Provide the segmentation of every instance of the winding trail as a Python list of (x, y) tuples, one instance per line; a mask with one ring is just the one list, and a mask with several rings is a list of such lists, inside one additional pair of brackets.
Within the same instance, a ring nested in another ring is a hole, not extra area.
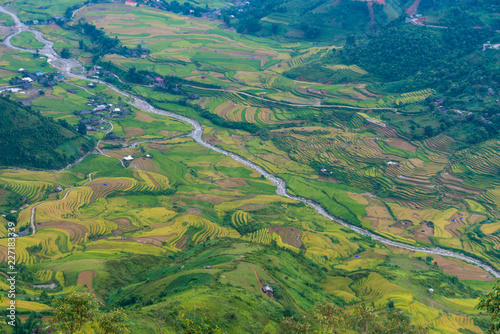
[[(98, 83), (105, 85), (117, 93), (129, 98), (133, 99), (132, 105), (146, 112), (168, 116), (187, 123), (194, 128), (188, 136), (202, 146), (229, 157), (253, 169), (261, 174), (275, 185), (277, 194), (307, 204), (317, 211), (321, 215), (358, 233), (367, 236), (380, 243), (408, 250), (456, 258), (469, 263), (479, 266), (496, 277), (500, 277), (500, 272), (490, 265), (471, 257), (451, 251), (439, 248), (429, 248), (417, 247), (394, 241), (385, 238), (361, 228), (347, 223), (340, 219), (329, 214), (323, 207), (311, 200), (306, 198), (291, 195), (287, 193), (285, 181), (266, 171), (260, 166), (234, 153), (224, 150), (205, 141), (202, 137), (204, 131), (202, 125), (196, 120), (164, 110), (158, 109), (141, 99), (128, 93), (121, 91), (116, 87), (106, 82), (99, 80), (86, 78), (83, 74), (84, 72), (83, 66), (76, 60), (70, 59), (62, 59), (52, 48), (54, 43), (45, 39), (40, 32), (24, 25), (19, 19), (15, 13), (11, 12), (0, 6), (0, 12), (10, 15), (13, 19), (15, 23), (15, 31), (4, 39), (4, 44), (8, 47), (13, 48), (17, 50), (35, 52), (35, 50), (28, 50), (15, 47), (11, 44), (10, 39), (17, 34), (23, 31), (29, 31), (33, 33), (38, 41), (45, 43), (45, 46), (38, 53), (47, 57), (50, 64), (56, 68), (66, 76), (81, 79)], [(32, 210), (32, 218), (34, 218), (34, 213), (35, 206)]]

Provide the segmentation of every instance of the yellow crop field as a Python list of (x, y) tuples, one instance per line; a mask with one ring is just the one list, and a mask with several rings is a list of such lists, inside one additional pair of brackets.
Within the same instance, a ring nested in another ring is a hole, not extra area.
[(238, 211), (235, 212), (232, 217), (232, 221), (233, 225), (237, 227), (240, 226), (245, 225), (247, 224), (250, 217), (250, 214), (246, 213), (248, 212), (238, 210)]
[(22, 196), (26, 196), (30, 201), (36, 201), (41, 200), (48, 191), (53, 191), (54, 185), (50, 183), (46, 182), (41, 182), (18, 180), (14, 180), (6, 178), (0, 178), (0, 186), (8, 190), (18, 194)]
[(168, 237), (167, 246), (173, 250), (181, 249), (181, 248), (186, 240), (183, 238), (189, 227), (195, 228), (195, 233), (189, 236), (192, 241), (196, 244), (203, 242), (209, 237), (212, 239), (223, 237), (228, 237), (239, 238), (240, 236), (238, 232), (232, 229), (222, 227), (204, 218), (194, 215), (187, 214), (178, 217), (172, 222), (167, 223), (163, 226), (155, 228), (150, 231), (146, 231), (140, 234), (140, 237), (156, 237), (161, 236)]
[(391, 102), (394, 102), (396, 105), (413, 103), (425, 100), (428, 97), (436, 93), (437, 92), (433, 89), (423, 89), (425, 90), (421, 90), (413, 92), (405, 93), (398, 96), (392, 96), (387, 99)]
[(337, 65), (325, 65), (324, 67), (335, 71), (342, 70), (349, 70), (363, 75), (369, 73), (367, 72), (358, 66), (356, 65), (343, 65), (339, 64)]
[(499, 228), (500, 230), (500, 222), (496, 222), (494, 223), (490, 223), (481, 225), (481, 230), (486, 234), (492, 234), (498, 230)]
[(463, 200), (467, 203), (471, 210), (477, 212), (482, 213), (486, 213), (486, 210), (482, 205), (475, 201), (467, 199), (465, 199)]
[(403, 291), (405, 290), (393, 283), (392, 283), (377, 273), (371, 273), (368, 277), (364, 279), (357, 282), (353, 287), (358, 294), (360, 296), (367, 302), (372, 302), (379, 301), (382, 299), (387, 299), (394, 293), (399, 291)]
[(451, 331), (458, 332), (459, 329), (466, 329), (474, 333), (484, 333), (480, 328), (473, 324), (473, 320), (466, 317), (453, 314), (444, 314), (436, 320), (432, 321), (432, 326), (435, 327), (437, 332), (445, 334), (446, 333), (450, 333)]
[[(16, 300), (16, 309), (20, 310), (33, 311), (39, 311), (47, 309), (50, 309), (50, 307), (46, 305), (40, 303), (28, 301), (18, 300)], [(7, 297), (2, 297), (0, 300), (0, 306), (10, 305), (10, 299), (6, 298)]]

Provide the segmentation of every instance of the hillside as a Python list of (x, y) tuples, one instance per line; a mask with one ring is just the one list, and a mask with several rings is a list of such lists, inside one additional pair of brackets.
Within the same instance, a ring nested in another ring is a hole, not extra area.
[(35, 168), (54, 169), (64, 167), (78, 158), (88, 151), (93, 149), (93, 140), (80, 135), (67, 124), (63, 122), (57, 123), (41, 114), (23, 106), (6, 98), (0, 98), (0, 136), (3, 149), (0, 158), (0, 165), (6, 166)]
[[(19, 68), (63, 75), (54, 87), (37, 83), (0, 101), (7, 111), (1, 121), (8, 131), (8, 159), (15, 160), (17, 151), (31, 149), (20, 159), (56, 162), (97, 142), (96, 150), (68, 169), (56, 171), (0, 169), (0, 264), (6, 264), (10, 244), (7, 227), (16, 226), (17, 314), (26, 327), (34, 316), (40, 321), (32, 327), (60, 326), (53, 302), (85, 293), (95, 298), (101, 315), (118, 308), (123, 316), (113, 320), (127, 326), (130, 333), (220, 333), (282, 334), (320, 332), (328, 321), (338, 333), (353, 331), (444, 334), (485, 333), (490, 325), (489, 316), (476, 307), (500, 273), (500, 136), (498, 132), (498, 49), (482, 49), (485, 38), (496, 44), (494, 2), (477, 0), (476, 11), (463, 9), (472, 3), (455, 0), (433, 1), (270, 1), (228, 2), (215, 0), (108, 3), (97, 2), (80, 8), (78, 0), (58, 0), (45, 5), (38, 0), (27, 0), (8, 7), (54, 43), (55, 52), (82, 62), (84, 76), (69, 76), (62, 57), (38, 57), (0, 44), (0, 86), (15, 81)], [(23, 33), (12, 39), (16, 46), (27, 46), (35, 35)], [(32, 25), (34, 19), (49, 18), (64, 14), (66, 19)], [(0, 294), (9, 291), (7, 277), (0, 274)], [(83, 137), (73, 132), (84, 125), (89, 134)], [(414, 13), (427, 20), (406, 22)], [(81, 330), (86, 334), (95, 332), (88, 323)], [(13, 332), (9, 326), (0, 322), (0, 331)], [(8, 267), (0, 265), (0, 273), (7, 275)]]

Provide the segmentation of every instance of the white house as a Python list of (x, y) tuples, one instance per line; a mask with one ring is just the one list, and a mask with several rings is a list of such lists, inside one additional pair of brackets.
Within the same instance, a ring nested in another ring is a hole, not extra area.
[(134, 158), (130, 155), (128, 155), (124, 157), (123, 160), (128, 161), (132, 161)]

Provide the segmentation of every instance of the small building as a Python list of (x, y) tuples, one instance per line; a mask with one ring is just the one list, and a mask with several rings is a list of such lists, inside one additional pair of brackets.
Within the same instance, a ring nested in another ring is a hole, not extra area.
[(19, 67), (18, 72), (23, 73), (21, 72), (27, 71), (23, 68), (20, 68)]
[(29, 78), (30, 77), (27, 77), (20, 79), (26, 82), (30, 82), (29, 83), (33, 82), (33, 79)]
[(21, 202), (22, 200), (23, 202), (27, 200), (27, 197), (26, 196), (22, 196), (21, 198)]
[(125, 0), (125, 5), (135, 7), (137, 7), (137, 2), (127, 0), (126, 2)]
[(103, 105), (99, 105), (97, 106), (92, 110), (95, 112), (99, 111), (103, 111), (107, 110), (107, 106)]
[(89, 82), (88, 87), (92, 88), (95, 88), (96, 87), (95, 83), (90, 83)]
[(128, 155), (124, 157), (123, 160), (127, 161), (131, 161), (135, 159), (130, 155)]
[(156, 80), (154, 81), (158, 82), (162, 82), (165, 80), (159, 77), (158, 77), (154, 79)]
[(114, 107), (113, 112), (119, 112), (122, 110), (119, 108), (115, 108)]
[(58, 193), (62, 191), (64, 189), (60, 186), (57, 186), (54, 190), (54, 192)]
[(271, 286), (267, 285), (264, 285), (262, 289), (265, 293), (269, 292), (273, 293), (274, 292)]
[(212, 269), (212, 266), (204, 266), (203, 269)]
[(271, 286), (267, 285), (264, 285), (262, 288), (263, 293), (267, 294), (270, 297), (274, 297), (274, 292)]
[(150, 154), (146, 154), (146, 156), (145, 157), (150, 159), (154, 157)]
[(428, 291), (431, 295), (432, 294), (434, 293), (434, 290), (431, 288), (429, 288)]
[(33, 287), (35, 289), (54, 289), (58, 287), (59, 286), (55, 283), (52, 283), (48, 284), (34, 284)]

